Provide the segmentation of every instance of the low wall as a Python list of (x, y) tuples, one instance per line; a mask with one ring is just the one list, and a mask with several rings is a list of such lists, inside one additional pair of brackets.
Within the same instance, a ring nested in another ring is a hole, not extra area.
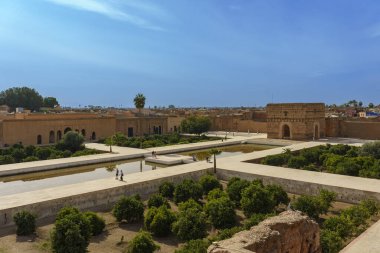
[(380, 201), (380, 193), (372, 192), (349, 188), (345, 188), (324, 184), (320, 184), (302, 181), (281, 178), (279, 177), (273, 177), (265, 176), (233, 170), (217, 169), (217, 177), (222, 180), (228, 180), (234, 177), (239, 177), (251, 181), (255, 179), (261, 179), (264, 184), (277, 184), (283, 187), (284, 190), (289, 193), (301, 195), (317, 195), (321, 189), (325, 189), (337, 193), (337, 200), (339, 201), (356, 204), (360, 202), (361, 200), (369, 198), (373, 198)]
[(0, 210), (0, 229), (9, 228), (15, 226), (12, 218), (18, 211), (27, 210), (37, 215), (37, 222), (54, 218), (60, 209), (66, 206), (73, 206), (78, 208), (81, 210), (110, 210), (119, 198), (124, 195), (128, 196), (138, 194), (144, 199), (148, 198), (152, 194), (158, 192), (159, 186), (166, 181), (172, 182), (176, 184), (181, 182), (184, 179), (192, 179), (197, 180), (211, 169), (203, 169), (194, 171), (182, 173), (166, 177), (164, 172), (163, 176), (141, 182), (129, 183), (125, 185), (81, 194), (74, 194), (67, 197), (55, 199), (49, 199), (45, 201), (38, 201), (34, 203), (23, 206), (12, 207), (12, 208)]

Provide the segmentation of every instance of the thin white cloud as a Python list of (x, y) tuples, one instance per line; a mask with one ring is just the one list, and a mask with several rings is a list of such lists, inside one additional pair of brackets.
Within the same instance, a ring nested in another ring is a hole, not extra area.
[(120, 10), (110, 3), (110, 2), (94, 0), (45, 0), (51, 3), (76, 9), (95, 13), (100, 14), (112, 19), (118, 20), (125, 21), (143, 28), (155, 30), (163, 31), (165, 30), (161, 27), (153, 24), (145, 19), (138, 16), (132, 15)]

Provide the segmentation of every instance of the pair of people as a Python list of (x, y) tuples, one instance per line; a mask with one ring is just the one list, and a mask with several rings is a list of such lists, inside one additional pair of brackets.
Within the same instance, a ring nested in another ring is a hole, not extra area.
[(119, 178), (119, 173), (120, 175), (120, 181), (123, 181), (123, 177), (124, 175), (122, 169), (120, 169), (120, 172), (117, 167), (116, 172), (116, 178), (114, 179), (118, 180)]

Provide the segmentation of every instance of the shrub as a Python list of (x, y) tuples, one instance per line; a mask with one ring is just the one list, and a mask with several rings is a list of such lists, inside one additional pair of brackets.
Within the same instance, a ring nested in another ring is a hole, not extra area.
[(68, 158), (66, 157), (71, 157), (72, 153), (70, 150), (64, 150), (62, 154), (64, 156), (62, 157)]
[(175, 217), (174, 213), (165, 206), (161, 206), (158, 208), (154, 207), (148, 210), (148, 211), (145, 217), (144, 222), (145, 227), (155, 235), (160, 237), (161, 236), (167, 236), (171, 231), (171, 227), (174, 221), (175, 221)]
[(175, 187), (174, 194), (174, 202), (177, 203), (183, 202), (188, 200), (189, 199), (193, 198), (191, 199), (197, 200), (202, 197), (202, 187), (197, 183), (191, 180), (186, 179), (180, 184), (179, 184)]
[(232, 178), (228, 183), (227, 188), (227, 192), (228, 194), (230, 199), (234, 202), (236, 206), (240, 206), (241, 197), (242, 191), (250, 185), (249, 181), (245, 180), (241, 180), (240, 178)]
[(51, 154), (52, 153), (50, 148), (47, 148), (37, 147), (35, 153), (37, 157), (41, 160), (46, 160)]
[(220, 189), (219, 188), (215, 188), (217, 189), (214, 189), (209, 192), (207, 196), (207, 200), (209, 201), (220, 198), (224, 197), (228, 198), (228, 194)]
[(319, 219), (319, 215), (327, 213), (328, 210), (331, 206), (336, 196), (336, 193), (332, 192), (322, 189), (319, 194), (318, 196), (311, 196), (303, 195), (296, 199), (293, 203), (293, 207), (296, 209), (305, 213), (310, 217), (315, 219)]
[(265, 157), (261, 162), (262, 164), (274, 166), (281, 166), (288, 163), (288, 161), (291, 156), (291, 154), (278, 154), (276, 155), (270, 155)]
[(313, 196), (303, 195), (299, 197), (291, 204), (297, 210), (301, 211), (305, 213), (310, 217), (316, 219), (318, 219), (320, 214), (321, 214), (321, 204), (320, 200), (317, 197)]
[(261, 222), (270, 217), (274, 216), (276, 214), (271, 213), (269, 214), (265, 214), (257, 213), (255, 214), (254, 214), (248, 219), (244, 222), (244, 229), (248, 230), (252, 227), (257, 225)]
[(55, 226), (52, 231), (51, 235), (51, 239), (53, 252), (58, 253), (85, 253), (87, 249), (91, 235), (91, 225), (89, 220), (81, 213), (77, 209), (73, 208), (65, 208), (60, 211), (55, 222)]
[(271, 193), (263, 187), (253, 184), (244, 190), (243, 190), (241, 202), (241, 206), (244, 213), (246, 217), (250, 217), (253, 213), (269, 213), (273, 211), (276, 205), (276, 203), (273, 198)]
[(163, 195), (162, 196), (169, 198), (171, 198), (173, 197), (174, 189), (175, 188), (173, 183), (169, 182), (164, 182), (164, 183), (160, 185), (159, 189), (159, 193)]
[(20, 236), (29, 235), (35, 232), (36, 228), (35, 219), (36, 221), (36, 216), (27, 211), (23, 210), (23, 211), (18, 212), (14, 215), (13, 219), (17, 227), (17, 229), (16, 233)]
[(288, 195), (281, 186), (277, 185), (267, 185), (266, 188), (270, 193), (272, 196), (272, 197), (275, 202), (276, 206), (280, 204), (282, 204), (287, 205), (290, 201)]
[(168, 208), (170, 208), (170, 206), (167, 200), (160, 194), (152, 194), (148, 201), (148, 207), (157, 207), (157, 208), (163, 205), (164, 205)]
[(292, 156), (288, 161), (287, 166), (291, 168), (295, 168), (298, 169), (303, 167), (307, 165), (308, 163), (305, 157), (301, 156)]
[(331, 217), (325, 220), (323, 224), (323, 228), (326, 230), (334, 231), (335, 232), (343, 239), (344, 239), (352, 235), (355, 229), (354, 225), (347, 219), (345, 217), (341, 216), (336, 216), (338, 217)]
[(62, 143), (60, 147), (65, 147), (63, 148), (69, 150), (74, 153), (79, 150), (83, 149), (83, 147), (82, 145), (84, 141), (84, 137), (80, 134), (74, 131), (69, 131), (64, 135), (62, 140), (61, 143)]
[(37, 161), (40, 159), (38, 157), (34, 156), (30, 156), (26, 157), (26, 158), (21, 161), (23, 162), (28, 162)]
[(331, 206), (332, 208), (332, 203), (335, 199), (337, 194), (334, 192), (329, 191), (324, 189), (321, 189), (319, 193), (318, 199), (319, 198), (321, 202), (321, 212), (325, 214), (328, 210)]
[(9, 164), (15, 163), (15, 159), (10, 155), (2, 155), (4, 156), (0, 156), (0, 165)]
[(127, 253), (152, 253), (160, 249), (160, 246), (154, 243), (152, 236), (148, 232), (140, 230), (140, 231), (129, 243), (127, 249)]
[(179, 239), (186, 241), (200, 239), (207, 235), (207, 220), (206, 215), (202, 212), (200, 212), (192, 208), (190, 208), (183, 211), (180, 211), (177, 218), (177, 221), (173, 223), (172, 229)]
[(23, 148), (17, 148), (13, 150), (12, 155), (16, 162), (20, 162), (26, 157), (26, 153), (25, 153)]
[(360, 155), (365, 156), (371, 156), (377, 159), (380, 159), (380, 141), (374, 141), (376, 142), (365, 143), (361, 148), (359, 152), (360, 152)]
[(204, 239), (199, 239), (195, 240), (190, 240), (179, 249), (174, 252), (176, 253), (207, 253), (207, 249), (210, 244), (210, 242)]
[(25, 152), (27, 157), (30, 156), (34, 156), (34, 154), (36, 147), (32, 145), (28, 145), (30, 146), (25, 147)]
[(212, 200), (207, 203), (205, 207), (205, 211), (211, 222), (215, 228), (229, 228), (235, 225), (236, 221), (235, 216), (236, 218), (236, 214), (234, 208), (234, 204), (229, 198), (223, 197), (224, 198), (220, 198)]
[(358, 227), (362, 225), (366, 225), (366, 221), (370, 218), (370, 214), (368, 210), (364, 207), (360, 205), (356, 205), (358, 206), (353, 206), (342, 211), (341, 216), (345, 218), (355, 225), (355, 227)]
[(372, 217), (372, 215), (377, 215), (379, 211), (379, 204), (376, 200), (370, 199), (365, 200), (361, 201), (360, 205), (364, 207), (369, 213)]
[(205, 174), (207, 175), (203, 175), (200, 179), (199, 182), (202, 187), (203, 191), (203, 192), (206, 196), (211, 190), (216, 189), (222, 189), (222, 185), (219, 182), (215, 176), (209, 174)]
[(98, 235), (102, 233), (105, 227), (105, 220), (94, 212), (85, 212), (84, 215), (89, 221), (91, 226), (91, 234), (95, 236)]
[(322, 252), (325, 253), (337, 253), (342, 249), (343, 245), (343, 241), (342, 239), (337, 232), (332, 231), (328, 230), (323, 230), (322, 228), (320, 237), (320, 241), (322, 248)]
[(134, 222), (143, 219), (144, 207), (144, 206), (141, 200), (139, 200), (135, 197), (127, 197), (123, 196), (115, 205), (113, 209), (113, 214), (119, 222), (123, 221), (124, 220), (128, 223)]
[(178, 206), (179, 210), (182, 211), (186, 211), (188, 209), (194, 209), (199, 212), (202, 211), (202, 207), (199, 203), (192, 199), (189, 199), (189, 200), (185, 202), (181, 202)]

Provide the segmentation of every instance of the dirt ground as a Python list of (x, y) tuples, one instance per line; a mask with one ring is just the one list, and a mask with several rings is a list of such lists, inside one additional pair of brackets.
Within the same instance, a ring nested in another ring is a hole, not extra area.
[[(106, 230), (101, 235), (92, 237), (88, 250), (90, 253), (123, 253), (127, 245), (127, 242), (133, 238), (143, 226), (143, 223), (129, 224), (118, 224), (111, 213), (100, 212), (98, 214), (106, 220)], [(14, 234), (8, 235), (0, 238), (0, 253), (43, 253), (50, 252), (50, 245), (49, 238), (50, 232), (53, 227), (53, 224), (38, 227), (37, 232), (37, 236), (17, 236)], [(175, 236), (171, 236), (163, 238), (158, 238), (154, 237), (154, 239), (161, 247), (160, 253), (172, 253), (179, 247), (180, 243)]]

